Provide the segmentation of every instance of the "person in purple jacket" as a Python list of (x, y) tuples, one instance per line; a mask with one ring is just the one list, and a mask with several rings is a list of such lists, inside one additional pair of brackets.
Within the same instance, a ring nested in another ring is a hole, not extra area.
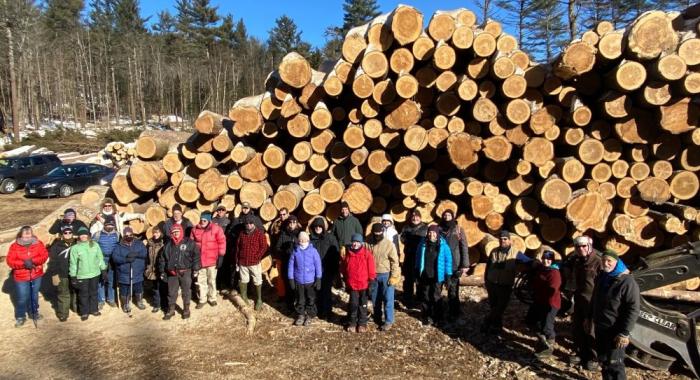
[(299, 326), (309, 326), (317, 314), (316, 299), (316, 291), (319, 291), (321, 287), (322, 267), (320, 256), (317, 250), (310, 243), (309, 234), (303, 231), (298, 234), (298, 241), (292, 252), (288, 265), (288, 275), (291, 290), (295, 292), (296, 297), (295, 308), (297, 315), (294, 325)]

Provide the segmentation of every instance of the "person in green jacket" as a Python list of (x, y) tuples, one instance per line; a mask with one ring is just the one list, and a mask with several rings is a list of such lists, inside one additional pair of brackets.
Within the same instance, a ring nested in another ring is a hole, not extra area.
[(104, 261), (102, 252), (98, 244), (91, 240), (89, 230), (85, 227), (80, 227), (77, 232), (79, 240), (71, 249), (70, 253), (69, 274), (71, 285), (78, 291), (79, 307), (79, 311), (82, 321), (87, 320), (89, 315), (100, 316), (101, 314), (98, 309), (97, 291), (100, 277), (107, 277), (107, 267)]
[(362, 227), (358, 219), (350, 213), (348, 202), (342, 201), (340, 215), (334, 222), (331, 232), (336, 238), (340, 246), (348, 246), (351, 242), (351, 236), (354, 234), (364, 235)]

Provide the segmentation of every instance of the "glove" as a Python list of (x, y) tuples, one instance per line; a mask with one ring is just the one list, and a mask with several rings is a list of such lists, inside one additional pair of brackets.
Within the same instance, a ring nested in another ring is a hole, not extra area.
[(163, 281), (167, 281), (167, 277), (165, 273), (161, 273), (163, 274), (160, 274), (160, 280)]
[(399, 278), (395, 277), (390, 277), (388, 281), (388, 285), (391, 286), (395, 287), (399, 282)]
[(235, 266), (235, 271), (238, 272), (240, 271), (240, 266), (238, 265)]
[(59, 286), (60, 284), (60, 278), (58, 274), (54, 274), (51, 278), (53, 287), (54, 286)]
[(296, 290), (296, 284), (294, 280), (290, 280), (289, 283), (290, 289), (292, 290)]
[(317, 278), (314, 283), (314, 287), (316, 291), (320, 291), (321, 287), (321, 279), (319, 278)]
[(136, 253), (134, 252), (129, 252), (126, 257), (126, 262), (131, 263), (133, 263), (135, 261)]
[(218, 256), (216, 264), (216, 268), (219, 269), (222, 267), (223, 263), (224, 256)]
[(194, 279), (198, 278), (198, 271), (193, 271), (192, 275)]
[(629, 344), (629, 336), (617, 335), (614, 341), (616, 348), (621, 349), (626, 348)]
[(108, 284), (108, 271), (104, 270), (101, 273), (102, 282), (106, 284), (107, 282)]
[(30, 270), (35, 268), (35, 266), (32, 260), (30, 259), (25, 259), (24, 262), (24, 268)]
[(78, 281), (76, 277), (70, 277), (69, 282), (72, 288), (76, 289), (78, 288)]

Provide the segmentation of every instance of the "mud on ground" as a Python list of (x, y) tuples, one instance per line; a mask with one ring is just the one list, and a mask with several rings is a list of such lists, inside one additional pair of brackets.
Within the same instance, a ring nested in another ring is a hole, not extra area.
[[(425, 378), (474, 379), (571, 379), (580, 380), (601, 378), (599, 374), (569, 367), (563, 362), (570, 346), (565, 333), (566, 321), (560, 321), (557, 326), (560, 333), (555, 359), (540, 364), (531, 354), (536, 339), (520, 332), (525, 331), (522, 321), (527, 307), (514, 300), (508, 310), (505, 322), (507, 328), (503, 340), (483, 337), (478, 331), (483, 316), (488, 311), (483, 288), (462, 287), (465, 317), (452, 328), (422, 327), (416, 311), (397, 311), (395, 327), (390, 332), (379, 332), (370, 321), (369, 332), (361, 335), (345, 332), (340, 324), (317, 321), (310, 327), (293, 327), (291, 317), (280, 302), (266, 303), (264, 309), (257, 314), (258, 323), (254, 335), (246, 335), (244, 318), (229, 301), (220, 301), (218, 306), (192, 310), (192, 319), (182, 320), (179, 315), (168, 321), (161, 321), (162, 313), (134, 309), (133, 318), (106, 305), (102, 315), (83, 322), (73, 313), (65, 324), (57, 321), (49, 301), (54, 297), (48, 276), (43, 283), (40, 309), (44, 317), (36, 330), (30, 321), (21, 328), (14, 328), (13, 308), (10, 297), (13, 285), (7, 266), (1, 265), (2, 293), (0, 297), (0, 378), (59, 378), (63, 379), (84, 378), (120, 379), (129, 378), (206, 378), (325, 379), (338, 378), (389, 379)], [(682, 372), (660, 373), (628, 368), (629, 379), (670, 380), (686, 378)], [(264, 296), (265, 300), (277, 299), (269, 290)], [(336, 308), (337, 320), (345, 312)]]

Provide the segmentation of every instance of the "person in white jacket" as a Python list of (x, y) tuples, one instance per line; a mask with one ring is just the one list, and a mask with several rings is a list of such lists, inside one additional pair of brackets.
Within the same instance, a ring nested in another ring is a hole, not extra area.
[(105, 219), (105, 217), (110, 215), (114, 216), (115, 223), (119, 236), (122, 237), (125, 224), (126, 222), (137, 219), (144, 221), (145, 219), (144, 214), (139, 213), (117, 212), (115, 206), (114, 200), (106, 196), (102, 203), (100, 212), (95, 217), (90, 226), (90, 233), (92, 237), (97, 233), (103, 230)]
[(399, 245), (399, 241), (400, 239), (399, 234), (394, 225), (392, 216), (389, 214), (384, 214), (382, 217), (382, 223), (384, 227), (384, 238), (388, 240), (394, 244), (396, 248), (397, 252), (400, 252)]

